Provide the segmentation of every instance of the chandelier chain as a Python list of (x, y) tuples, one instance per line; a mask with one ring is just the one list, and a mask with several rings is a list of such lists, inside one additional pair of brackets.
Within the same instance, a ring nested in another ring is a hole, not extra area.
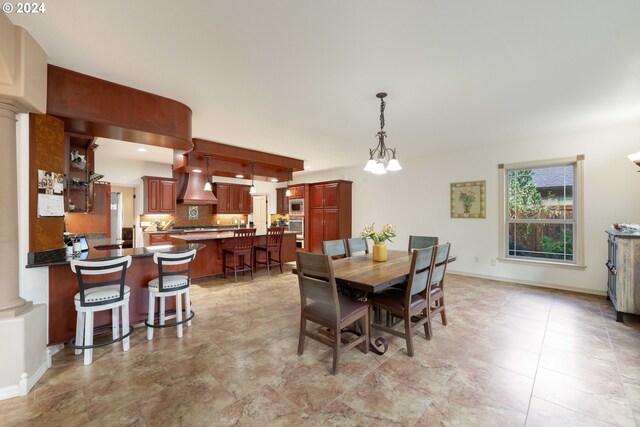
[(381, 98), (380, 113), (380, 123), (381, 131), (385, 130), (384, 129), (385, 123), (384, 112), (386, 104), (383, 98)]

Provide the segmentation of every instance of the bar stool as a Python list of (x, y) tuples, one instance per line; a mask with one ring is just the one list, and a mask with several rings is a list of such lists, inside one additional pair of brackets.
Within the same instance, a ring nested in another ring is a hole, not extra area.
[[(133, 327), (129, 325), (129, 304), (130, 288), (125, 285), (126, 270), (131, 264), (131, 255), (105, 261), (87, 261), (75, 260), (71, 261), (71, 269), (77, 276), (79, 287), (79, 291), (74, 297), (75, 308), (77, 312), (76, 337), (69, 346), (75, 349), (75, 354), (80, 355), (84, 349), (84, 365), (92, 364), (93, 348), (107, 345), (123, 340), (123, 351), (128, 351), (130, 346), (129, 337), (133, 331)], [(97, 344), (93, 344), (94, 312), (112, 310), (112, 341)], [(122, 308), (122, 337), (119, 333), (119, 308)]]
[[(255, 245), (254, 264), (254, 270), (257, 270), (257, 264), (262, 264), (266, 265), (268, 275), (270, 275), (270, 268), (274, 265), (278, 265), (281, 273), (283, 272), (282, 265), (282, 244), (284, 231), (284, 227), (272, 227), (267, 230), (266, 241), (264, 245)], [(265, 261), (263, 262), (258, 260), (258, 252), (265, 251)], [(278, 258), (276, 259), (272, 257), (273, 252), (278, 252)]]
[[(231, 240), (233, 247), (223, 249), (223, 275), (226, 280), (228, 269), (233, 269), (234, 275), (234, 282), (237, 282), (237, 272), (251, 271), (251, 277), (253, 280), (253, 260), (256, 229), (252, 228), (253, 229), (238, 229), (234, 230), (234, 238)], [(231, 255), (233, 259), (233, 266), (227, 266), (227, 255)], [(246, 258), (249, 255), (249, 262), (247, 265)], [(238, 266), (238, 261), (240, 261), (240, 266)]]
[[(151, 280), (148, 284), (149, 297), (148, 316), (148, 320), (144, 323), (147, 327), (147, 340), (153, 339), (153, 332), (154, 328), (160, 328), (177, 326), (177, 335), (180, 339), (183, 335), (183, 324), (186, 323), (189, 327), (194, 314), (191, 310), (190, 298), (191, 268), (193, 260), (196, 254), (196, 249), (184, 252), (164, 253), (159, 252), (154, 254), (154, 263), (158, 264), (159, 277)], [(165, 326), (165, 298), (176, 296), (176, 322)], [(155, 298), (159, 298), (159, 325), (154, 325), (155, 310)], [(172, 267), (187, 264), (187, 267), (181, 270), (177, 270), (173, 269), (170, 271), (165, 270), (166, 267)], [(182, 298), (183, 294), (185, 298), (185, 319), (182, 318)]]

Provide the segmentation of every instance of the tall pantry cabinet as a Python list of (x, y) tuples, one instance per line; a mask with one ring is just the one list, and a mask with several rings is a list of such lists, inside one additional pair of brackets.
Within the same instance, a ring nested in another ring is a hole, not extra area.
[(308, 235), (306, 247), (311, 252), (322, 253), (322, 241), (351, 238), (352, 210), (352, 182), (343, 180), (333, 181), (309, 184), (308, 215)]

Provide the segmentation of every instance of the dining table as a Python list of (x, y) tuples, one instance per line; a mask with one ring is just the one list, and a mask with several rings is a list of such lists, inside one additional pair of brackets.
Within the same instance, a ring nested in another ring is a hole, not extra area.
[[(412, 258), (412, 252), (397, 250), (387, 250), (387, 262), (374, 262), (372, 254), (361, 254), (339, 259), (334, 259), (332, 263), (336, 284), (343, 288), (355, 289), (364, 292), (363, 298), (368, 299), (368, 294), (381, 292), (395, 285), (406, 282), (409, 278)], [(380, 355), (385, 353), (389, 345), (382, 336), (371, 340), (370, 350)], [(449, 255), (448, 262), (456, 261), (456, 255)], [(297, 274), (295, 267), (292, 273)]]

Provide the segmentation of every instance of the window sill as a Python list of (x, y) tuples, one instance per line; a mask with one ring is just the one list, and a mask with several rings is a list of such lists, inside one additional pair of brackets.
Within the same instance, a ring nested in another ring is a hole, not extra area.
[(584, 270), (588, 267), (585, 265), (570, 264), (564, 263), (551, 261), (535, 260), (525, 259), (503, 258), (496, 258), (501, 262), (529, 265), (536, 265), (546, 267), (556, 267), (573, 270)]

